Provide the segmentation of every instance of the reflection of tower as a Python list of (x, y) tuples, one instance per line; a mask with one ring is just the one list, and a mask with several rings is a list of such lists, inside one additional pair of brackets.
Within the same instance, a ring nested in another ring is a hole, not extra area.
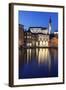
[(49, 34), (51, 34), (52, 27), (51, 23), (52, 24), (51, 18), (50, 16), (49, 23)]

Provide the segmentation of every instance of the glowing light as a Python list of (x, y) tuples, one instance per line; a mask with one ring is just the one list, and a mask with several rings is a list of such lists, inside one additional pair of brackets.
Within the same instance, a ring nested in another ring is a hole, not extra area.
[(43, 46), (43, 44), (41, 40), (40, 42), (40, 46)]
[(30, 59), (31, 61), (31, 49), (27, 49), (27, 62), (28, 64)]
[(39, 51), (38, 62), (39, 64), (47, 61), (48, 59), (49, 53), (48, 49), (40, 49)]
[(43, 47), (48, 46), (48, 41), (44, 42), (46, 41), (41, 42), (43, 41), (40, 41), (40, 46)]
[(43, 46), (45, 46), (45, 41), (43, 41)]
[(27, 46), (32, 46), (32, 43), (27, 43)]
[(36, 46), (38, 46), (38, 42), (36, 42)]
[(30, 45), (31, 46), (32, 46), (31, 42)]
[(46, 40), (45, 45), (48, 46), (48, 41), (47, 42)]

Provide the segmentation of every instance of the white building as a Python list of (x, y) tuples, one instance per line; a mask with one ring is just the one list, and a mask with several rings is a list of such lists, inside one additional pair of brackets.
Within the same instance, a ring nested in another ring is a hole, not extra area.
[(48, 28), (49, 34), (51, 34), (52, 28), (52, 22), (50, 17), (49, 22), (49, 27)]
[(36, 34), (40, 33), (44, 34), (48, 34), (48, 28), (38, 27), (30, 27), (30, 31), (33, 33), (38, 33)]
[[(33, 33), (32, 34), (31, 37), (33, 38), (31, 43), (33, 46), (44, 47), (48, 47), (49, 43), (49, 33), (50, 35), (52, 30), (52, 26), (51, 23), (52, 25), (51, 19), (51, 17), (48, 24), (49, 27), (31, 27), (29, 28), (29, 32)], [(30, 37), (30, 39), (31, 39), (31, 38)], [(36, 40), (36, 38), (37, 38), (37, 39)], [(29, 41), (29, 40), (28, 39), (28, 41)], [(30, 45), (30, 44), (29, 43), (29, 45)]]

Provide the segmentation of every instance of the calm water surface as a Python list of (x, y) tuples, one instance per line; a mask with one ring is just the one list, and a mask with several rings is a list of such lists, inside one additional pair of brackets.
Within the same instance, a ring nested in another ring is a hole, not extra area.
[(32, 78), (39, 78), (44, 77), (42, 78), (47, 77), (58, 77), (58, 49), (52, 48), (40, 48), (26, 49), (22, 48), (24, 49), (19, 50), (19, 79)]

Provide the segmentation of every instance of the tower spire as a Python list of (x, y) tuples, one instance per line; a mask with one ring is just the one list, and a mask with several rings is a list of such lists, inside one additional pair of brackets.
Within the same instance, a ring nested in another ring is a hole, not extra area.
[(52, 25), (52, 21), (50, 16), (49, 23), (49, 34), (51, 34), (52, 27), (51, 23)]

